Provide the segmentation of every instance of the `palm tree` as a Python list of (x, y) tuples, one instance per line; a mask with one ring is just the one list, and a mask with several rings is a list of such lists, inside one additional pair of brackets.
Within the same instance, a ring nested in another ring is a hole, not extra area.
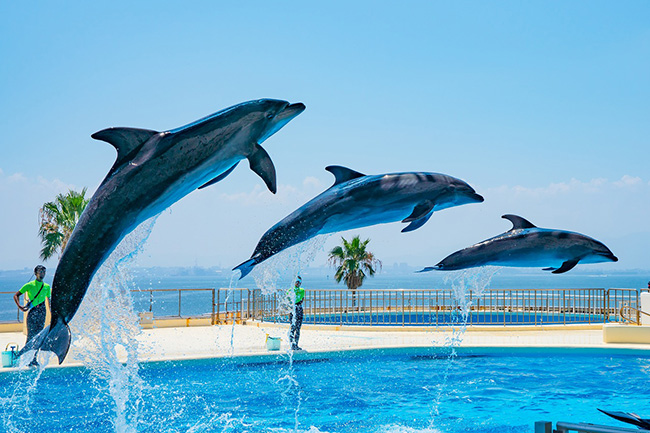
[(86, 188), (82, 188), (81, 194), (71, 189), (67, 194), (58, 194), (54, 201), (45, 203), (39, 211), (39, 218), (40, 222), (39, 235), (43, 247), (39, 256), (44, 260), (48, 259), (58, 252), (59, 256), (64, 250), (75, 226), (79, 218), (89, 201), (85, 198)]
[(356, 303), (356, 289), (361, 287), (366, 276), (373, 276), (376, 272), (377, 267), (381, 268), (381, 261), (375, 258), (373, 254), (365, 249), (370, 240), (361, 241), (359, 236), (355, 236), (350, 243), (342, 236), (342, 246), (335, 246), (329, 253), (328, 261), (332, 266), (337, 267), (335, 275), (335, 279), (339, 284), (343, 279), (349, 290), (352, 290), (353, 302), (353, 307)]

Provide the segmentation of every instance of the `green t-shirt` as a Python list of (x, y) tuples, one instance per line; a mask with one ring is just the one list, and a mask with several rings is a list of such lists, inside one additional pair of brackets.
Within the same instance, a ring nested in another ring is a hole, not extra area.
[[(28, 298), (32, 301), (32, 306), (36, 306), (44, 302), (46, 298), (51, 297), (51, 287), (46, 283), (33, 280), (23, 286), (19, 291), (21, 293), (27, 293)], [(38, 293), (38, 298), (34, 299), (37, 295)]]
[[(296, 287), (294, 286), (295, 299), (295, 303), (297, 304), (303, 301), (305, 296), (305, 290), (302, 286), (300, 287)], [(287, 295), (290, 297), (291, 292), (289, 291)]]

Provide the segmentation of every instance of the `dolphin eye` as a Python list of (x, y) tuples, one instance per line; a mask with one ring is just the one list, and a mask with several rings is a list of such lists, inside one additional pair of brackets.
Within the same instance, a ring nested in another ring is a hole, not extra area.
[(268, 115), (266, 116), (269, 120), (274, 118), (275, 116), (273, 114), (269, 113), (270, 114), (266, 114)]

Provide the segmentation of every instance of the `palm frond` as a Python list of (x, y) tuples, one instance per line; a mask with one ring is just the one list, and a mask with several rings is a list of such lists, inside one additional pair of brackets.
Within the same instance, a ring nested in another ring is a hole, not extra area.
[(42, 248), (40, 253), (40, 257), (45, 260), (51, 257), (58, 252), (62, 253), (82, 213), (89, 201), (85, 196), (87, 189), (83, 188), (81, 192), (71, 190), (66, 194), (58, 194), (54, 200), (50, 202), (46, 202), (39, 211), (39, 230), (38, 235), (41, 240)]

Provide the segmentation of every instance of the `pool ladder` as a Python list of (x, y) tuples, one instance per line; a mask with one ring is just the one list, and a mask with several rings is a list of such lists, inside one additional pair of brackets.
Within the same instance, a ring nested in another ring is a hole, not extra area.
[(644, 315), (650, 317), (650, 314), (641, 310), (631, 306), (626, 303), (623, 303), (619, 311), (619, 314), (623, 322), (632, 323), (632, 324), (641, 325), (641, 315)]

